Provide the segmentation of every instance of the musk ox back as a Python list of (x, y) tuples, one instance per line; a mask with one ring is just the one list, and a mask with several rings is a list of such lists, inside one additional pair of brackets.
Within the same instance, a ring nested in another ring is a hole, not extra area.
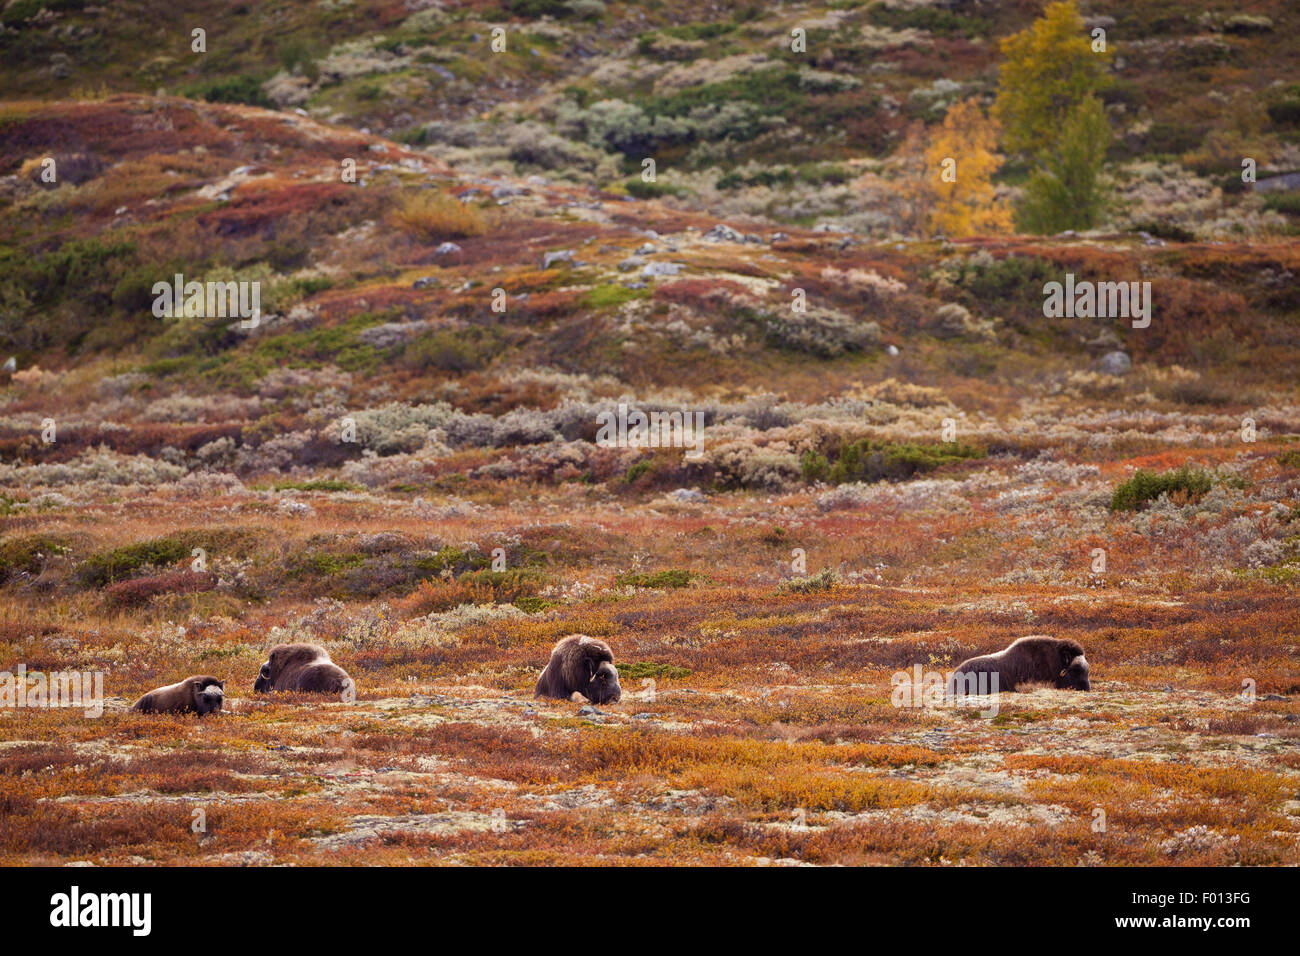
[(224, 701), (224, 682), (210, 675), (195, 675), (176, 683), (155, 689), (145, 694), (132, 706), (131, 710), (143, 713), (193, 713), (201, 716), (222, 711)]
[(585, 635), (569, 635), (557, 643), (537, 683), (534, 696), (561, 699), (567, 699), (577, 691), (594, 704), (613, 703), (621, 699), (621, 688), (611, 649), (605, 642)]
[(1024, 684), (1045, 683), (1060, 689), (1090, 690), (1089, 665), (1081, 645), (1072, 640), (1038, 636), (1028, 636), (1017, 640), (1002, 651), (969, 659), (957, 668), (948, 686), (950, 694), (974, 693), (978, 675), (997, 675), (997, 691), (1013, 691)]
[(344, 694), (355, 693), (355, 684), (348, 674), (331, 660), (327, 651), (318, 645), (299, 643), (278, 645), (271, 650), (255, 682), (254, 691), (260, 693), (275, 691), (295, 691)]

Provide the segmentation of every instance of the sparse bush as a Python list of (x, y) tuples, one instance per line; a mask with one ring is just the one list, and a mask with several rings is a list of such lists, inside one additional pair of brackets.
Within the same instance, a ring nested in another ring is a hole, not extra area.
[(769, 342), (776, 347), (802, 352), (825, 358), (837, 357), (847, 352), (862, 351), (879, 346), (881, 334), (879, 325), (874, 322), (857, 320), (843, 313), (825, 307), (813, 306), (804, 312), (768, 313), (763, 321)]
[(442, 192), (424, 190), (404, 199), (391, 215), (393, 225), (423, 242), (433, 243), (454, 239), (463, 239), (482, 235), (487, 232), (488, 224), (485, 216), (479, 209)]
[(781, 585), (781, 589), (789, 592), (806, 594), (829, 590), (837, 584), (839, 579), (837, 574), (832, 568), (827, 568), (815, 574), (803, 577), (796, 577), (785, 582)]

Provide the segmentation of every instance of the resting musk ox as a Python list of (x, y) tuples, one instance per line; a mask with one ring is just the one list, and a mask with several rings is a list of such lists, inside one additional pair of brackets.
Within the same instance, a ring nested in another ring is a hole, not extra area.
[(975, 692), (975, 682), (970, 679), (963, 680), (959, 675), (998, 674), (998, 691), (1015, 691), (1020, 684), (1045, 683), (1060, 689), (1090, 690), (1089, 665), (1080, 644), (1072, 640), (1038, 636), (1028, 636), (1017, 640), (1001, 652), (972, 658), (962, 663), (956, 670), (948, 686), (951, 694)]
[(261, 693), (276, 691), (295, 691), (348, 694), (355, 694), (355, 683), (343, 669), (333, 663), (325, 649), (313, 644), (298, 643), (278, 645), (271, 650), (267, 660), (262, 666), (254, 685), (254, 692)]
[(189, 677), (179, 682), (152, 690), (141, 697), (130, 709), (143, 713), (194, 713), (200, 716), (221, 711), (224, 703), (224, 682), (212, 676), (204, 675)]
[(567, 699), (577, 691), (594, 704), (615, 703), (621, 699), (621, 688), (611, 649), (605, 642), (585, 635), (570, 635), (559, 641), (553, 649), (549, 661), (539, 677), (534, 696), (562, 699)]

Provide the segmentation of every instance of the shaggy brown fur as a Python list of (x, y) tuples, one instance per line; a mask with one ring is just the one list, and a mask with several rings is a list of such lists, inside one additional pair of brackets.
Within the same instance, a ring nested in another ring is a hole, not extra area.
[(200, 716), (221, 711), (224, 701), (224, 682), (210, 675), (190, 676), (179, 682), (152, 690), (141, 697), (130, 709), (143, 713), (194, 713)]
[(956, 675), (998, 674), (998, 691), (1015, 691), (1018, 686), (1033, 683), (1047, 683), (1059, 689), (1090, 690), (1089, 665), (1081, 645), (1072, 640), (1051, 638), (1046, 636), (1029, 636), (1017, 640), (1001, 652), (972, 658), (962, 663), (954, 673), (954, 678), (949, 684), (949, 693), (957, 693), (963, 685)]
[(611, 650), (606, 642), (584, 635), (570, 635), (558, 642), (536, 685), (535, 697), (567, 699), (576, 691), (594, 704), (613, 703), (621, 699), (621, 689)]
[(255, 682), (254, 692), (265, 693), (278, 690), (329, 693), (355, 693), (355, 683), (344, 670), (332, 662), (327, 651), (318, 645), (298, 643), (279, 645), (272, 649)]

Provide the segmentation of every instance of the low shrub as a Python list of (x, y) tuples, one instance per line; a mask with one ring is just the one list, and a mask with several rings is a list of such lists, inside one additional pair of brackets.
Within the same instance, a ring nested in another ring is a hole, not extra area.
[(1133, 511), (1139, 510), (1143, 504), (1158, 498), (1163, 494), (1184, 496), (1191, 501), (1197, 500), (1211, 489), (1212, 481), (1208, 473), (1185, 466), (1178, 469), (1160, 473), (1139, 469), (1131, 479), (1122, 483), (1115, 489), (1110, 506), (1112, 511), (1128, 510)]
[(103, 592), (109, 604), (118, 607), (139, 607), (146, 604), (156, 595), (194, 593), (211, 590), (216, 587), (216, 577), (210, 573), (184, 570), (166, 572), (157, 575), (120, 581), (106, 587)]
[(42, 534), (33, 534), (0, 542), (0, 585), (19, 573), (39, 574), (48, 558), (66, 553), (69, 548), (67, 543), (54, 536)]
[(813, 593), (830, 590), (838, 583), (838, 576), (833, 569), (827, 568), (813, 575), (798, 577), (782, 583), (780, 590), (803, 594)]
[(926, 444), (874, 442), (868, 438), (842, 446), (833, 465), (821, 452), (806, 451), (801, 460), (801, 471), (806, 482), (823, 481), (835, 484), (850, 482), (900, 481), (962, 460), (984, 457), (984, 450), (957, 443)]
[(185, 87), (183, 92), (187, 97), (212, 102), (235, 103), (272, 108), (274, 105), (262, 88), (265, 76), (250, 74), (245, 74), (213, 80)]
[(487, 219), (480, 210), (445, 193), (430, 191), (422, 191), (405, 199), (391, 214), (392, 223), (398, 228), (423, 242), (439, 242), (454, 239), (461, 239), (483, 235), (488, 229)]
[(190, 546), (176, 538), (153, 539), (94, 554), (85, 560), (80, 570), (82, 580), (92, 586), (101, 587), (129, 577), (140, 568), (147, 566), (167, 567), (191, 556)]
[(667, 569), (654, 572), (628, 572), (617, 575), (614, 580), (615, 586), (629, 586), (650, 589), (679, 588), (688, 586), (697, 576), (694, 572), (686, 569)]

